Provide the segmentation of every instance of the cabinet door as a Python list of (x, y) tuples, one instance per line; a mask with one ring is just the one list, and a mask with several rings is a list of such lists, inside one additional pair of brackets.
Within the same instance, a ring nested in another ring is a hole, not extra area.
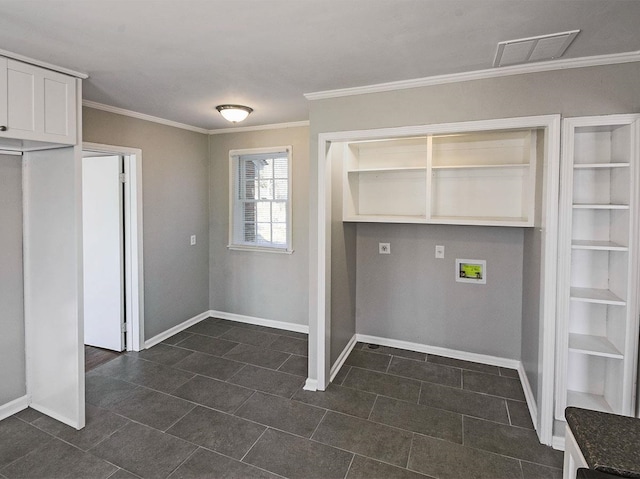
[[(2, 137), (67, 144), (74, 144), (76, 137), (76, 119), (75, 104), (76, 98), (74, 78), (21, 62), (5, 59), (6, 65), (6, 89), (7, 95), (6, 106), (3, 110), (6, 115), (6, 131), (0, 133)], [(0, 99), (0, 109), (2, 104)]]

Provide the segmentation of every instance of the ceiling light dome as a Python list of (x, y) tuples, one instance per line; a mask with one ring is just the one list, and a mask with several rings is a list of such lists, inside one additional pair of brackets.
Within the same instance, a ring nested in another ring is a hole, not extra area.
[(235, 123), (243, 121), (254, 110), (248, 106), (227, 104), (217, 106), (216, 108), (225, 119), (231, 122)]

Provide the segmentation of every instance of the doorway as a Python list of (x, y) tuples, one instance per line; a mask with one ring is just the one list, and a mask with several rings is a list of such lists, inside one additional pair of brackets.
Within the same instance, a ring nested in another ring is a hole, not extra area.
[(144, 323), (142, 241), (142, 201), (141, 150), (101, 144), (83, 143), (83, 238), (84, 314), (85, 344), (113, 351), (138, 351), (144, 348)]

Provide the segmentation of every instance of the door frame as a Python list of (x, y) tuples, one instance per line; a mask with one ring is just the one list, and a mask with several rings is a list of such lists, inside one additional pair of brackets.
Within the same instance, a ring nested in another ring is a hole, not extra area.
[(86, 142), (82, 142), (82, 153), (89, 152), (122, 156), (124, 160), (124, 172), (126, 179), (124, 186), (124, 284), (125, 297), (126, 351), (139, 351), (144, 349), (144, 284), (143, 251), (143, 207), (142, 184), (142, 149)]

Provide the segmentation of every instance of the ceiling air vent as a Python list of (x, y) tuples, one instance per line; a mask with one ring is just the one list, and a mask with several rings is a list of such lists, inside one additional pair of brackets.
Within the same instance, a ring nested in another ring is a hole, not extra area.
[(563, 55), (565, 51), (581, 30), (573, 30), (565, 32), (526, 38), (499, 42), (493, 66), (498, 67), (509, 65), (555, 59)]

